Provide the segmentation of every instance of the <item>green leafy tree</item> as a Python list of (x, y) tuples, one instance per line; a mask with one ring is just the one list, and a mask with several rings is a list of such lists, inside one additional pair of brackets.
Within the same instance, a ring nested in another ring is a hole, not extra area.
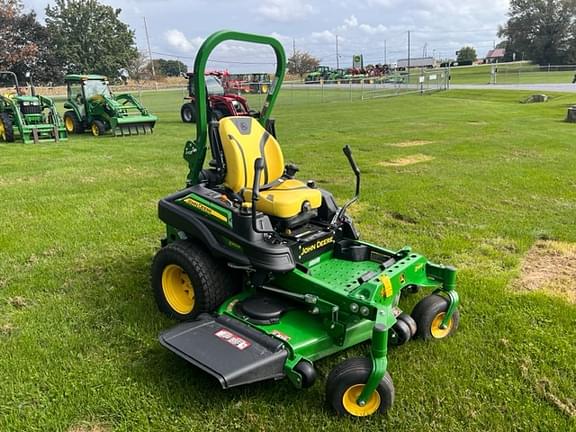
[(0, 0), (0, 70), (8, 70), (16, 73), (23, 82), (25, 72), (30, 71), (34, 76), (36, 82), (48, 82), (54, 80), (54, 75), (58, 76), (59, 65), (50, 46), (47, 29), (38, 22), (35, 12), (24, 13), (21, 1), (17, 0)]
[(62, 63), (64, 73), (96, 73), (116, 77), (119, 69), (128, 67), (131, 62), (139, 55), (135, 46), (134, 33), (129, 27), (118, 18), (122, 9), (115, 9), (110, 6), (104, 5), (95, 0), (55, 0), (55, 5), (46, 7), (46, 22), (52, 48), (57, 54)]
[(470, 64), (477, 60), (477, 54), (476, 50), (472, 47), (468, 46), (463, 46), (458, 52), (457, 57), (457, 61), (459, 65), (463, 65)]
[(319, 65), (320, 61), (309, 53), (297, 50), (288, 60), (287, 66), (288, 68), (288, 72), (292, 74), (298, 74), (302, 78), (306, 74), (316, 69)]
[(182, 75), (180, 73), (186, 73), (188, 68), (186, 64), (178, 60), (155, 59), (154, 62), (156, 73), (161, 75), (173, 77)]
[(576, 1), (572, 0), (511, 0), (507, 23), (499, 28), (499, 36), (506, 40), (510, 57), (514, 52), (517, 59), (526, 58), (540, 64), (561, 64), (573, 61), (576, 47), (575, 37), (576, 33)]

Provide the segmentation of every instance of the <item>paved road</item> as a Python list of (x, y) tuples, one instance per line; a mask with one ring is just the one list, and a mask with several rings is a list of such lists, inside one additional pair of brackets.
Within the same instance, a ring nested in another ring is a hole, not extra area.
[(488, 84), (484, 85), (468, 84), (451, 84), (450, 89), (475, 89), (488, 90), (492, 89), (499, 90), (525, 90), (543, 92), (576, 92), (576, 84), (502, 84), (492, 85)]

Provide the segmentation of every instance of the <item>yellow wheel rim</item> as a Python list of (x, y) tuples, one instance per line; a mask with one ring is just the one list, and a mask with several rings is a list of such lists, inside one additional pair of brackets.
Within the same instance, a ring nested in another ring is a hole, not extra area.
[(190, 279), (186, 272), (179, 266), (174, 264), (170, 264), (164, 268), (162, 275), (162, 287), (164, 295), (170, 307), (178, 313), (184, 315), (189, 313), (193, 310), (195, 303), (195, 298), (194, 289)]
[(445, 316), (445, 312), (441, 312), (433, 319), (431, 327), (431, 333), (434, 338), (439, 339), (446, 337), (452, 329), (453, 323), (452, 317), (448, 322), (446, 328), (441, 328), (441, 323)]
[(261, 89), (262, 91), (262, 93), (267, 93), (268, 91), (268, 85), (262, 85)]
[(74, 123), (72, 118), (70, 117), (66, 117), (65, 120), (65, 127), (68, 133), (72, 133), (74, 130)]
[(96, 124), (92, 124), (91, 129), (92, 133), (94, 136), (98, 136), (100, 135), (100, 131), (97, 125)]
[(2, 140), (6, 140), (6, 133), (4, 124), (0, 119), (0, 137)]
[(359, 417), (372, 415), (377, 411), (381, 403), (381, 398), (378, 391), (374, 391), (370, 398), (363, 407), (357, 404), (357, 400), (361, 393), (364, 387), (364, 384), (356, 384), (348, 388), (345, 392), (342, 398), (342, 403), (345, 410), (351, 415)]

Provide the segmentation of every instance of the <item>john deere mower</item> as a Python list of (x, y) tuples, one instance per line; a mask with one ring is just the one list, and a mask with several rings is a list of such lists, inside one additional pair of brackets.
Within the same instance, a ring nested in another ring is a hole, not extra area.
[[(186, 188), (159, 201), (159, 217), (166, 224), (167, 234), (153, 261), (151, 272), (154, 295), (161, 312), (183, 322), (159, 335), (162, 345), (215, 378), (226, 388), (267, 380), (287, 378), (298, 388), (310, 387), (317, 379), (314, 362), (364, 342), (370, 345), (368, 357), (348, 359), (334, 368), (326, 379), (326, 398), (337, 414), (361, 417), (384, 412), (393, 404), (395, 390), (388, 369), (388, 345), (400, 345), (417, 336), (426, 340), (443, 339), (456, 332), (459, 320), (454, 268), (432, 263), (408, 247), (393, 250), (362, 241), (346, 210), (358, 199), (361, 175), (348, 146), (344, 147), (344, 153), (356, 177), (355, 197), (339, 207), (331, 193), (312, 182), (296, 180), (297, 166), (286, 163), (275, 135), (275, 122), (270, 117), (284, 77), (286, 60), (282, 45), (272, 37), (221, 30), (207, 38), (196, 55), (194, 82), (198, 117), (196, 139), (186, 144), (184, 154), (190, 167)], [(260, 118), (246, 116), (209, 119), (204, 72), (209, 55), (220, 43), (229, 39), (272, 46), (278, 63)], [(400, 294), (417, 292), (420, 288), (432, 291), (408, 314), (400, 309)], [(209, 145), (212, 160), (203, 168)]]
[(25, 143), (54, 142), (67, 140), (67, 134), (61, 119), (51, 98), (35, 95), (35, 88), (31, 85), (31, 95), (26, 95), (26, 88), (20, 87), (17, 77), (14, 73), (0, 70), (0, 76), (11, 78), (14, 91), (7, 92), (0, 95), (0, 141), (9, 142), (20, 140)]
[(66, 75), (65, 80), (67, 87), (67, 100), (64, 105), (67, 110), (64, 115), (64, 123), (68, 133), (80, 134), (89, 129), (94, 136), (101, 136), (109, 132), (116, 136), (135, 135), (151, 133), (158, 118), (153, 115), (133, 96), (127, 93), (113, 95), (109, 88), (107, 77), (98, 75)]

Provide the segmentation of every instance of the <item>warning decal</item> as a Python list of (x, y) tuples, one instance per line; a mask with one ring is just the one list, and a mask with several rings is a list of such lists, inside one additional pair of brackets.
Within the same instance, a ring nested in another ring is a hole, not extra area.
[(222, 328), (213, 334), (217, 337), (225, 341), (236, 348), (240, 350), (245, 350), (251, 346), (250, 342), (237, 335), (226, 329)]

